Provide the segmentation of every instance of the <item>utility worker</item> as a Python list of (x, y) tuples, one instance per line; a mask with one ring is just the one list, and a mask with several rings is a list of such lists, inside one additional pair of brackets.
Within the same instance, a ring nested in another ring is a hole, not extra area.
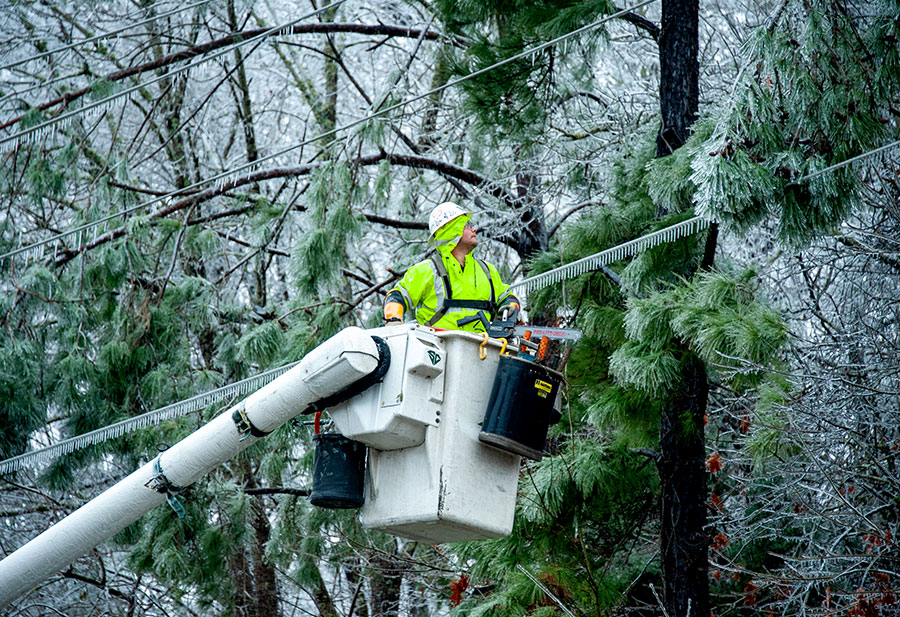
[(502, 281), (495, 266), (474, 257), (473, 252), (478, 243), (477, 230), (468, 213), (452, 202), (445, 202), (435, 207), (429, 218), (429, 244), (437, 249), (437, 254), (410, 267), (396, 286), (387, 293), (383, 305), (385, 323), (402, 322), (405, 316), (412, 315), (418, 323), (431, 327), (479, 332), (486, 332), (485, 322), (490, 322), (502, 313), (515, 322), (520, 308), (519, 301)]

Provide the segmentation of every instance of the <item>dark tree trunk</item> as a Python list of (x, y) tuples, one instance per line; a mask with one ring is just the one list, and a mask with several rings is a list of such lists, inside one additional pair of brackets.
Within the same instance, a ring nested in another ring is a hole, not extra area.
[(523, 169), (517, 173), (517, 195), (520, 223), (520, 230), (517, 234), (517, 251), (521, 260), (525, 261), (534, 255), (547, 249), (549, 243), (548, 234), (540, 201), (540, 183), (539, 178), (533, 170)]
[(242, 544), (238, 544), (234, 552), (228, 559), (228, 568), (234, 588), (231, 617), (252, 617), (254, 610), (253, 603), (254, 593), (253, 584), (246, 552)]
[[(706, 504), (707, 500), (704, 427), (708, 393), (708, 382), (704, 363), (688, 351), (682, 364), (682, 387), (664, 406), (660, 421), (660, 458), (658, 465), (661, 489), (661, 530), (660, 547), (665, 609), (670, 617), (709, 617), (708, 554)], [(684, 144), (697, 117), (699, 92), (698, 31), (698, 0), (662, 0), (662, 21), (659, 40), (661, 117), (662, 123), (657, 139), (657, 157), (667, 156)], [(711, 263), (716, 235), (711, 234), (712, 247), (706, 246), (704, 264)]]
[(707, 376), (704, 363), (692, 353), (683, 362), (681, 391), (675, 394), (665, 407), (660, 420), (660, 458), (658, 465), (661, 487), (661, 564), (666, 610), (671, 617), (707, 617), (709, 613), (708, 556), (708, 541), (705, 529), (707, 521), (706, 504), (707, 500), (704, 427), (708, 393)]
[(252, 548), (253, 569), (256, 592), (256, 617), (279, 617), (279, 601), (275, 571), (265, 555), (265, 546), (270, 536), (270, 526), (262, 496), (258, 496), (254, 500), (253, 524), (255, 535), (255, 542)]
[(657, 139), (657, 157), (665, 156), (672, 153), (686, 141), (698, 113), (699, 87), (698, 0), (664, 0), (662, 4), (662, 23), (659, 41), (660, 71), (660, 98), (662, 123)]
[(372, 617), (393, 617), (398, 616), (402, 578), (402, 572), (399, 566), (391, 559), (377, 555), (371, 559), (373, 573), (370, 580), (373, 609)]

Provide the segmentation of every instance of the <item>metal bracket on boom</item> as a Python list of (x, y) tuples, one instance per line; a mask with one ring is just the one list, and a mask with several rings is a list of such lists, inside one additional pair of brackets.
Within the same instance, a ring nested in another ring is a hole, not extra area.
[(171, 483), (164, 474), (161, 466), (160, 455), (154, 460), (154, 471), (155, 475), (149, 481), (145, 483), (146, 487), (165, 495), (167, 502), (179, 518), (184, 518), (185, 514), (185, 508), (175, 496), (177, 494), (185, 490), (185, 487), (180, 487)]
[(242, 401), (232, 414), (232, 418), (241, 436), (239, 441), (243, 441), (250, 436), (259, 437), (264, 437), (270, 433), (258, 429), (250, 420), (246, 412), (244, 401)]

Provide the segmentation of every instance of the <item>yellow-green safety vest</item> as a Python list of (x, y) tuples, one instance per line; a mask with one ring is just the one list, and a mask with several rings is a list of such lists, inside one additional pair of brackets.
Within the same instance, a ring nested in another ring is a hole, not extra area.
[(497, 270), (493, 265), (473, 257), (471, 253), (466, 255), (464, 267), (447, 251), (411, 266), (392, 291), (398, 291), (403, 298), (406, 312), (412, 312), (418, 323), (438, 328), (462, 330), (474, 332), (484, 332), (485, 328), (477, 315), (483, 311), (487, 321), (491, 321), (497, 309), (510, 295), (508, 286), (503, 283)]

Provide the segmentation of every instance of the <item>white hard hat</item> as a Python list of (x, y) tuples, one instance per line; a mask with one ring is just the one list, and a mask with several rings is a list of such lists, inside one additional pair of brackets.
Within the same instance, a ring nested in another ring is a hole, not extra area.
[(438, 230), (446, 224), (460, 216), (467, 216), (470, 214), (463, 210), (456, 204), (452, 202), (444, 202), (435, 207), (431, 213), (429, 219), (429, 233), (432, 238)]

